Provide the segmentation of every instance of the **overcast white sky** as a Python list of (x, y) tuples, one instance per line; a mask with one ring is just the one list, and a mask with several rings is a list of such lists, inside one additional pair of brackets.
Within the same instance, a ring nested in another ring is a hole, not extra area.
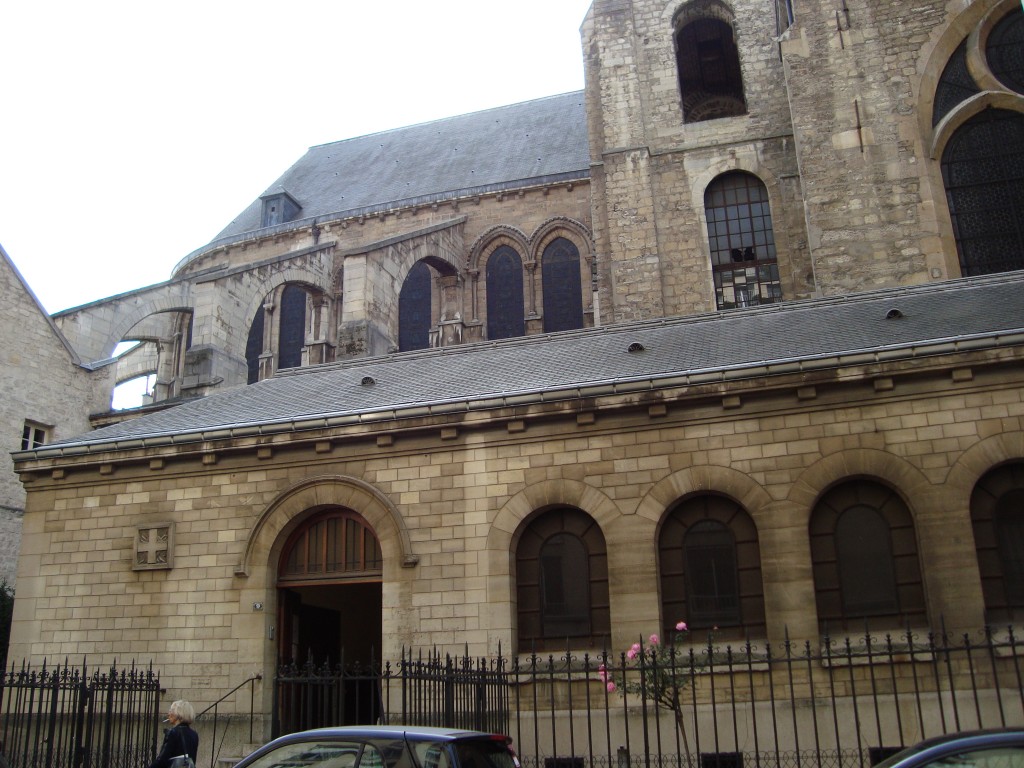
[(95, 0), (13, 0), (0, 4), (0, 110), (0, 242), (50, 313), (167, 279), (176, 262), (208, 242), (312, 145), (583, 88), (579, 28), (592, 0), (430, 0), (181, 0), (166, 2)]

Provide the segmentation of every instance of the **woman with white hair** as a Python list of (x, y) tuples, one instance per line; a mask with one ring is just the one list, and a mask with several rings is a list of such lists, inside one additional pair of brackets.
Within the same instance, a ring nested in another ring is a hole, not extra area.
[(194, 707), (187, 701), (183, 700), (175, 700), (168, 709), (166, 721), (172, 725), (166, 729), (161, 751), (148, 768), (169, 768), (176, 764), (186, 765), (188, 761), (175, 761), (180, 757), (187, 757), (194, 763), (197, 755), (199, 739), (198, 735), (190, 726), (195, 717)]

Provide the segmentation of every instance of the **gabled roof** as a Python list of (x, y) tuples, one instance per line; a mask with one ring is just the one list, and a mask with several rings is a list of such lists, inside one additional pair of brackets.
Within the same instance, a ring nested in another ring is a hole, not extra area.
[[(352, 215), (402, 204), (426, 203), (462, 194), (480, 193), (563, 179), (589, 177), (589, 155), (583, 92), (573, 92), (312, 147), (260, 197), (285, 192), (301, 205), (302, 220), (342, 213)], [(223, 230), (211, 246), (261, 228), (262, 206), (259, 198)]]
[(1024, 271), (984, 277), (680, 318), (636, 323), (361, 359), (283, 372), (271, 379), (108, 427), (82, 437), (41, 447), (34, 456), (60, 455), (63, 451), (112, 449), (142, 440), (156, 443), (193, 441), (214, 435), (270, 433), (366, 420), (373, 421), (522, 403), (563, 400), (584, 394), (605, 394), (827, 368), (1024, 343)]

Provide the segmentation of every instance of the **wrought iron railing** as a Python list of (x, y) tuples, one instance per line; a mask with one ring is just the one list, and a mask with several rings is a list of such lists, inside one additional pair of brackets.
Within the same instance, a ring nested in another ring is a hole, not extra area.
[[(249, 723), (248, 742), (252, 743), (254, 739), (254, 730), (256, 717), (255, 704), (255, 697), (256, 683), (262, 680), (262, 675), (257, 673), (243, 681), (230, 690), (209, 706), (196, 715), (196, 727), (209, 727), (210, 731), (208, 737), (203, 740), (209, 741), (211, 758), (210, 766), (216, 765), (223, 745), (223, 737), (226, 733), (226, 728), (220, 733), (220, 706), (245, 686), (249, 686), (249, 708), (248, 719)], [(234, 711), (239, 709), (235, 706)]]
[[(445, 726), (507, 732), (514, 739), (524, 768), (866, 768), (898, 749), (927, 737), (953, 731), (1024, 724), (1024, 643), (1011, 628), (955, 636), (917, 631), (798, 643), (722, 645), (712, 639), (700, 645), (656, 646), (644, 639), (636, 652), (591, 655), (573, 653), (482, 658), (405, 652), (400, 663), (350, 669), (313, 665), (281, 671), (275, 685), (275, 735), (311, 726), (379, 722)], [(361, 692), (367, 706), (353, 707)]]
[(23, 665), (0, 674), (0, 742), (4, 756), (12, 768), (135, 768), (147, 765), (155, 756), (161, 693), (159, 677), (151, 668), (116, 668), (90, 670), (84, 660), (80, 667), (71, 667), (65, 659), (64, 665), (50, 666), (45, 663), (39, 668)]

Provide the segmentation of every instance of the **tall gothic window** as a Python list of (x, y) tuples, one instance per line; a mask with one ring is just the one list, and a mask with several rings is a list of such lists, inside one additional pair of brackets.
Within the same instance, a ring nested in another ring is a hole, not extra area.
[(718, 176), (708, 187), (705, 194), (705, 208), (717, 305), (719, 309), (751, 306), (781, 301), (782, 295), (767, 189), (758, 178), (748, 173), (737, 171)]
[(288, 284), (282, 293), (279, 314), (279, 345), (277, 369), (300, 367), (302, 363), (302, 352), (305, 340), (306, 306), (307, 298), (306, 293), (300, 286)]
[(609, 640), (610, 624), (607, 559), (605, 541), (599, 527), (591, 517), (578, 509), (560, 508), (543, 513), (528, 524), (520, 537), (516, 551), (516, 573), (519, 647), (521, 651), (564, 649), (567, 642), (575, 647), (600, 647)]
[(257, 310), (250, 326), (246, 347), (246, 357), (248, 374), (247, 379), (248, 384), (256, 383), (259, 379), (260, 367), (260, 357), (263, 351), (264, 343), (265, 309), (261, 304)]
[(986, 610), (986, 620), (990, 622), (1016, 621), (1024, 615), (1024, 463), (1013, 463), (988, 472), (977, 484), (972, 494), (970, 505), (971, 517)]
[(689, 123), (746, 114), (746, 106), (739, 57), (732, 26), (720, 18), (697, 18), (681, 26), (675, 37), (677, 67), (683, 108), (683, 121)]
[(987, 109), (965, 122), (949, 140), (942, 157), (942, 173), (963, 276), (1003, 272), (1024, 268), (1024, 115), (1003, 109)]
[(551, 332), (583, 328), (582, 282), (580, 272), (580, 255), (576, 246), (566, 238), (557, 238), (545, 248), (542, 258), (542, 272), (544, 327), (544, 332)]
[(742, 634), (762, 634), (765, 627), (762, 580), (757, 531), (751, 518), (739, 504), (723, 496), (703, 495), (687, 499), (668, 514), (659, 534), (659, 569), (661, 586), (663, 630), (668, 634), (679, 620), (684, 620), (694, 630), (717, 628), (728, 635), (730, 627), (740, 629)]
[(402, 352), (429, 348), (429, 335), (432, 317), (432, 273), (429, 266), (421, 261), (414, 265), (407, 276), (400, 291), (399, 302), (399, 347)]
[(488, 257), (486, 267), (487, 338), (492, 339), (511, 338), (525, 335), (525, 326), (522, 259), (512, 247), (502, 245)]
[(914, 527), (910, 512), (898, 494), (874, 481), (858, 480), (844, 483), (825, 494), (814, 508), (810, 523), (810, 536), (818, 618), (825, 628), (852, 631), (863, 629), (865, 625), (895, 628), (927, 621)]

